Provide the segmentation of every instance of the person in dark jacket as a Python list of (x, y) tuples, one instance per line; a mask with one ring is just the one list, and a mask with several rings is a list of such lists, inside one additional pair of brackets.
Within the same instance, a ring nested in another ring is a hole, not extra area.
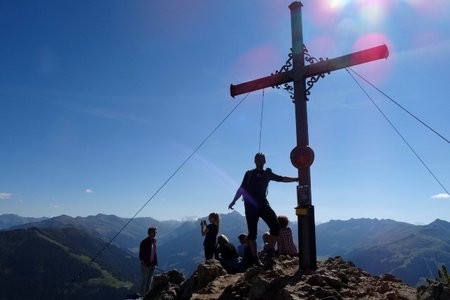
[(153, 274), (155, 269), (158, 265), (157, 261), (156, 240), (155, 238), (157, 230), (155, 227), (149, 227), (148, 230), (148, 237), (140, 242), (140, 247), (139, 256), (141, 264), (141, 271), (142, 275), (141, 284), (141, 296), (144, 297), (151, 290)]
[(239, 270), (240, 258), (237, 251), (235, 247), (229, 240), (225, 235), (221, 234), (218, 238), (218, 246), (216, 252), (216, 259), (220, 261), (221, 264), (228, 273), (235, 273)]

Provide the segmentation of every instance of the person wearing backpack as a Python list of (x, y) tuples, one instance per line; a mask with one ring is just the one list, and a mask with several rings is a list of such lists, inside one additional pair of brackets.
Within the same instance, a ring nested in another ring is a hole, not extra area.
[(269, 253), (271, 256), (275, 252), (274, 248), (277, 241), (280, 227), (275, 213), (268, 203), (267, 196), (267, 189), (270, 181), (285, 182), (298, 182), (298, 178), (282, 176), (273, 173), (271, 168), (263, 169), (266, 162), (264, 153), (256, 153), (254, 160), (256, 168), (246, 172), (241, 184), (228, 208), (232, 209), (238, 199), (242, 196), (244, 201), (245, 213), (247, 223), (248, 231), (247, 241), (253, 256), (253, 263), (256, 265), (261, 265), (257, 253), (256, 241), (257, 231), (257, 223), (261, 217), (270, 229), (270, 235), (268, 242)]

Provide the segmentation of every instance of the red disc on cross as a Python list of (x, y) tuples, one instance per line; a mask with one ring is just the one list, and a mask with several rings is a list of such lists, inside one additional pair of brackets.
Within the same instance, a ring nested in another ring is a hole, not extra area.
[(312, 149), (308, 146), (297, 146), (291, 151), (290, 155), (291, 163), (298, 169), (305, 169), (309, 168), (312, 164), (314, 160), (314, 153)]

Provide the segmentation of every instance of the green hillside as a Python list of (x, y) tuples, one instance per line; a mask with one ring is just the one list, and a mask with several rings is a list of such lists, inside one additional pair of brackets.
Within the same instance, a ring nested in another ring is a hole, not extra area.
[[(105, 245), (104, 241), (93, 237), (85, 232), (74, 228), (49, 228), (43, 229), (32, 228), (28, 229), (0, 232), (0, 299), (58, 299), (62, 297), (66, 299), (122, 299), (136, 283), (139, 275), (137, 259), (128, 255), (114, 246), (108, 247), (98, 258), (95, 263), (89, 264), (90, 259)], [(84, 269), (80, 277), (72, 284), (71, 280)]]
[(421, 226), (388, 220), (366, 219), (352, 219), (347, 221), (332, 221), (319, 225), (316, 230), (318, 255), (322, 257), (334, 256), (338, 255), (354, 262), (357, 266), (374, 275), (393, 274), (411, 286), (416, 286), (425, 282), (425, 278), (434, 278), (439, 267), (443, 264), (450, 265), (450, 223), (442, 220), (436, 220), (430, 224)]
[(411, 286), (416, 286), (424, 283), (426, 278), (435, 278), (438, 268), (442, 265), (450, 265), (450, 223), (441, 220), (437, 220), (430, 224), (425, 226), (416, 226), (415, 230), (408, 232), (401, 238), (356, 249), (345, 255), (346, 258), (351, 260), (359, 267), (373, 274), (378, 275), (387, 273), (392, 274), (400, 278)]

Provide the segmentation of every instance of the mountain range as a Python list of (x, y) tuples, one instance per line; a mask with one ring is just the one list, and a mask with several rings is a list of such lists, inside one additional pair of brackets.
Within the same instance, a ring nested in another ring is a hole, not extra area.
[(388, 220), (366, 219), (353, 219), (345, 221), (332, 221), (316, 226), (318, 255), (324, 257), (339, 255), (351, 261), (361, 268), (374, 275), (392, 274), (401, 279), (406, 283), (412, 286), (416, 286), (423, 283), (426, 278), (435, 278), (437, 270), (441, 265), (450, 266), (450, 223), (439, 219), (427, 225), (416, 225)]
[[(200, 233), (200, 221), (161, 221), (151, 218), (137, 218), (132, 220), (111, 215), (100, 214), (95, 216), (81, 217), (60, 216), (52, 218), (32, 219), (9, 215), (0, 215), (0, 222), (3, 228), (0, 232), (0, 270), (14, 270), (13, 277), (1, 272), (0, 282), (6, 277), (15, 278), (22, 272), (28, 272), (24, 265), (5, 267), (19, 257), (26, 254), (14, 249), (20, 245), (13, 241), (19, 240), (19, 236), (29, 242), (29, 248), (36, 249), (40, 256), (33, 252), (30, 256), (35, 256), (36, 261), (40, 261), (40, 270), (51, 277), (53, 273), (51, 266), (47, 267), (47, 250), (40, 249), (54, 248), (67, 255), (60, 257), (59, 264), (72, 266), (65, 273), (75, 276), (80, 267), (86, 268), (86, 261), (81, 266), (78, 257), (91, 258), (113, 238), (112, 246), (107, 247), (89, 268), (99, 268), (111, 275), (100, 276), (101, 271), (97, 271), (97, 282), (108, 281), (106, 277), (113, 278), (117, 285), (102, 285), (122, 294), (137, 283), (139, 275), (137, 255), (140, 241), (146, 237), (146, 229), (151, 226), (157, 226), (159, 271), (179, 270), (189, 277), (204, 259), (202, 242), (203, 238)], [(436, 220), (430, 224), (421, 226), (390, 220), (366, 219), (351, 219), (346, 221), (334, 220), (316, 226), (317, 255), (320, 260), (337, 255), (353, 262), (359, 267), (374, 275), (393, 274), (411, 286), (416, 286), (423, 282), (425, 278), (435, 278), (437, 269), (442, 265), (450, 266), (450, 223), (442, 220)], [(246, 230), (246, 219), (237, 212), (221, 215), (220, 233), (227, 235), (234, 244), (238, 243), (237, 236)], [(58, 276), (60, 287), (68, 284), (68, 276)], [(290, 222), (294, 237), (297, 242), (297, 222)], [(264, 223), (260, 221), (258, 239), (267, 229)], [(91, 278), (79, 284), (86, 286), (95, 279)], [(4, 282), (0, 284), (0, 291), (4, 288)], [(262, 247), (262, 241), (258, 240), (258, 246)], [(40, 286), (45, 286), (43, 281)]]

